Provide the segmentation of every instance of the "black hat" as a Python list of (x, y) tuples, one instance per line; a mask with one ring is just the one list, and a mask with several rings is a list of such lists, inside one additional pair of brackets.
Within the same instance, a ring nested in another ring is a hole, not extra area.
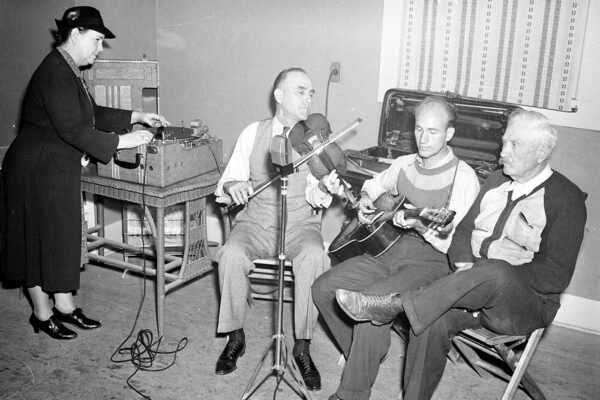
[(58, 28), (60, 30), (64, 28), (73, 28), (80, 27), (97, 31), (105, 35), (105, 38), (110, 39), (115, 38), (115, 35), (108, 29), (104, 25), (100, 12), (96, 9), (89, 6), (80, 6), (67, 9), (63, 15), (62, 20), (55, 20)]

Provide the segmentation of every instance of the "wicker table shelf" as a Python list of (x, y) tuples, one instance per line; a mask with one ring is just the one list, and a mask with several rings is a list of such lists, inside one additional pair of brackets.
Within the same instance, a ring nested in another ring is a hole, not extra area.
[[(206, 221), (206, 197), (213, 193), (220, 177), (217, 172), (209, 173), (163, 188), (154, 187), (98, 176), (95, 169), (88, 168), (82, 175), (82, 191), (98, 196), (96, 203), (96, 224), (87, 230), (87, 244), (90, 259), (100, 263), (156, 277), (156, 307), (158, 335), (162, 337), (164, 321), (164, 296), (172, 289), (211, 270), (212, 265), (208, 247)], [(104, 233), (105, 224), (103, 197), (139, 204), (145, 207), (145, 214), (152, 232), (154, 249), (137, 247), (129, 244), (105, 238)], [(165, 254), (164, 235), (164, 209), (169, 206), (181, 203), (185, 205), (183, 251), (181, 256)], [(147, 262), (145, 267), (126, 261), (104, 256), (104, 247), (133, 254), (144, 255), (156, 261), (151, 264)], [(152, 217), (149, 207), (156, 208), (156, 221)]]

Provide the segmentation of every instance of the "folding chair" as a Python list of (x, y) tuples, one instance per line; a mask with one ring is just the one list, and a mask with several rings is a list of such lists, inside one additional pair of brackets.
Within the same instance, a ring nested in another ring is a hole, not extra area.
[[(540, 328), (528, 335), (516, 336), (497, 334), (484, 328), (478, 329), (466, 329), (452, 337), (452, 342), (469, 365), (482, 377), (489, 376), (488, 371), (495, 375), (508, 381), (508, 385), (501, 400), (512, 400), (520, 385), (533, 400), (545, 400), (546, 398), (527, 370), (545, 328)], [(508, 371), (482, 358), (479, 353), (484, 353), (502, 361), (508, 367)], [(452, 348), (448, 357), (454, 362), (458, 358)], [(588, 194), (583, 192), (584, 200), (587, 199)], [(585, 239), (586, 231), (583, 232)]]
[[(484, 328), (478, 329), (466, 329), (452, 337), (452, 342), (458, 351), (469, 365), (482, 377), (489, 377), (487, 371), (509, 382), (501, 400), (509, 400), (513, 399), (520, 385), (533, 400), (545, 400), (545, 396), (533, 379), (526, 371), (533, 356), (545, 328), (538, 329), (529, 335), (522, 336), (500, 335)], [(508, 369), (504, 368), (496, 363), (490, 362), (494, 359), (501, 360)], [(486, 358), (483, 353), (494, 358)], [(451, 361), (455, 361), (455, 357), (450, 356)]]
[[(248, 275), (251, 291), (249, 295), (248, 302), (252, 305), (253, 299), (278, 300), (279, 261), (276, 255), (272, 257), (253, 260), (255, 266), (252, 272)], [(285, 262), (283, 300), (287, 302), (293, 301), (293, 262), (287, 258)], [(221, 215), (223, 219), (224, 235), (225, 240), (228, 239), (235, 220), (235, 215), (228, 213), (226, 207), (220, 207)]]

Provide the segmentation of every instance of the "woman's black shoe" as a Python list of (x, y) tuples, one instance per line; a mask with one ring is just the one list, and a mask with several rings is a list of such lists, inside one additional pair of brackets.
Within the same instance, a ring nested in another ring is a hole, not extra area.
[(80, 308), (76, 308), (73, 312), (69, 314), (65, 314), (61, 312), (55, 308), (53, 308), (54, 315), (62, 322), (72, 324), (82, 329), (95, 329), (101, 326), (100, 322), (89, 318), (85, 316)]
[(35, 333), (37, 333), (41, 330), (53, 338), (61, 340), (65, 340), (74, 339), (77, 337), (77, 333), (65, 327), (57, 317), (53, 314), (47, 321), (40, 321), (33, 313), (29, 320), (30, 323), (33, 327)]

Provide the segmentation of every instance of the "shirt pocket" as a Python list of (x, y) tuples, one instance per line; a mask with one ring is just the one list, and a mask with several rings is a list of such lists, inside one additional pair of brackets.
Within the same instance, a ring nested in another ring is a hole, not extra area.
[(512, 246), (516, 246), (522, 249), (531, 251), (535, 253), (539, 251), (539, 247), (541, 242), (541, 235), (542, 227), (539, 227), (529, 221), (523, 212), (521, 212), (514, 218), (510, 218), (507, 224), (504, 239), (506, 241)]

